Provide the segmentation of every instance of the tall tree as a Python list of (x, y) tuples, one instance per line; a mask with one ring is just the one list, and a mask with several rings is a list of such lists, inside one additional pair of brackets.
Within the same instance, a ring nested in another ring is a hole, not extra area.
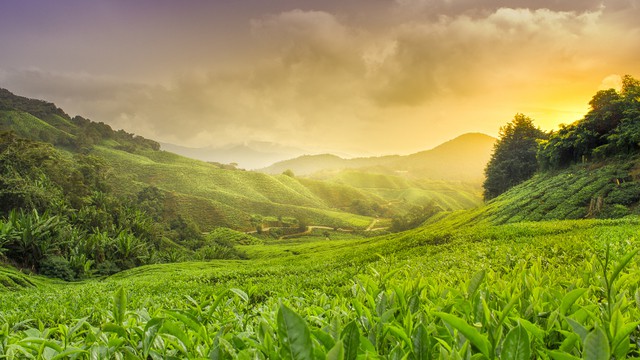
[(522, 114), (516, 114), (511, 122), (500, 128), (499, 139), (494, 146), (494, 151), (485, 170), (484, 195), (486, 201), (499, 195), (515, 185), (530, 178), (537, 169), (536, 155), (538, 146), (538, 139), (546, 138), (546, 133), (534, 126), (532, 119)]

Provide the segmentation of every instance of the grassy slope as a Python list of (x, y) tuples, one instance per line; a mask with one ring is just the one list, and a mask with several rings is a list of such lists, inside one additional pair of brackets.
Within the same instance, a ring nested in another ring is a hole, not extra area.
[(52, 125), (28, 113), (20, 111), (6, 111), (0, 111), (0, 130), (5, 129), (10, 129), (19, 135), (27, 138), (40, 137), (42, 133), (49, 133), (48, 136), (59, 138), (71, 138), (75, 136), (60, 129), (62, 128), (72, 126), (67, 120), (57, 116), (51, 116), (54, 122), (61, 125), (61, 128)]
[[(482, 208), (441, 214), (419, 228), (402, 233), (373, 238), (359, 238), (333, 232), (331, 241), (321, 237), (239, 246), (251, 260), (199, 262), (147, 266), (130, 270), (100, 281), (93, 280), (82, 283), (64, 284), (48, 281), (41, 282), (36, 291), (29, 289), (0, 293), (0, 315), (10, 327), (27, 318), (38, 319), (46, 326), (75, 323), (74, 319), (87, 316), (90, 323), (99, 325), (111, 318), (112, 296), (121, 285), (128, 293), (129, 317), (139, 316), (166, 317), (165, 309), (184, 309), (204, 317), (207, 311), (199, 308), (218, 298), (224, 289), (237, 288), (247, 293), (248, 303), (232, 295), (207, 326), (214, 332), (220, 331), (222, 324), (231, 321), (235, 324), (228, 336), (241, 333), (252, 339), (260, 321), (275, 326), (279, 303), (284, 302), (305, 318), (311, 329), (327, 331), (333, 326), (342, 327), (353, 319), (368, 319), (359, 323), (360, 332), (376, 334), (376, 326), (396, 328), (384, 338), (393, 344), (402, 344), (401, 330), (411, 335), (416, 321), (426, 321), (432, 334), (442, 323), (432, 313), (443, 310), (476, 324), (484, 323), (484, 317), (468, 310), (481, 305), (467, 295), (473, 274), (484, 269), (487, 279), (478, 285), (487, 310), (499, 315), (510, 300), (517, 299), (503, 326), (502, 336), (522, 321), (533, 324), (527, 328), (536, 358), (543, 355), (548, 347), (556, 348), (572, 334), (564, 319), (565, 312), (589, 330), (602, 318), (598, 310), (602, 299), (602, 269), (596, 258), (604, 258), (605, 248), (609, 243), (614, 261), (640, 246), (640, 219), (634, 217), (612, 220), (597, 219), (505, 222), (504, 216), (510, 207), (523, 202), (525, 192), (547, 188), (578, 169), (559, 173), (542, 175), (514, 189)], [(623, 272), (618, 284), (621, 300), (630, 302), (640, 274), (640, 259), (636, 257)], [(587, 289), (578, 301), (564, 310), (566, 295), (576, 289)], [(419, 303), (419, 317), (408, 321), (402, 304)], [(640, 317), (637, 306), (627, 306), (621, 313), (624, 320)], [(566, 346), (568, 352), (579, 357), (580, 347)], [(398, 306), (382, 320), (379, 311)], [(383, 353), (391, 351), (392, 346), (378, 345), (377, 351)], [(485, 324), (477, 330), (484, 333), (492, 329)], [(581, 309), (588, 309), (593, 315), (584, 317)], [(444, 336), (450, 347), (456, 342)], [(242, 235), (220, 233), (231, 238)]]
[[(469, 195), (465, 189), (458, 190), (455, 186), (445, 186), (439, 189), (406, 188), (401, 191), (381, 192), (355, 187), (345, 183), (327, 182), (293, 178), (281, 175), (269, 176), (260, 173), (225, 170), (212, 165), (165, 152), (138, 149), (135, 154), (119, 150), (128, 146), (110, 138), (94, 148), (92, 154), (104, 158), (113, 169), (109, 176), (115, 188), (124, 195), (132, 195), (148, 185), (154, 185), (172, 193), (178, 207), (177, 213), (194, 219), (205, 231), (217, 226), (226, 226), (241, 229), (253, 228), (250, 221), (252, 215), (292, 217), (302, 219), (309, 224), (343, 227), (365, 228), (372, 222), (371, 218), (350, 213), (350, 206), (356, 202), (385, 206), (388, 202), (402, 198), (409, 204), (429, 198), (434, 200), (445, 209), (460, 209), (478, 205), (479, 198), (476, 193), (470, 201), (458, 201), (456, 197)], [(76, 137), (72, 133), (78, 129), (55, 104), (8, 95), (4, 91), (6, 103), (0, 113), (0, 129), (10, 129), (22, 136), (40, 141), (50, 141), (66, 143)], [(401, 213), (405, 204), (398, 202), (394, 208)], [(369, 163), (371, 159), (361, 159), (365, 163)]]
[[(465, 283), (474, 272), (484, 268), (508, 276), (510, 268), (521, 262), (543, 259), (557, 268), (547, 269), (556, 273), (548, 285), (563, 287), (563, 282), (576, 279), (582, 272), (574, 273), (595, 254), (602, 254), (604, 243), (613, 242), (617, 256), (629, 249), (639, 245), (640, 221), (636, 219), (608, 220), (575, 220), (511, 224), (458, 226), (460, 214), (403, 234), (367, 239), (350, 239), (299, 241), (272, 244), (241, 246), (253, 259), (246, 261), (222, 261), (153, 265), (130, 270), (101, 281), (92, 280), (83, 283), (63, 284), (50, 281), (40, 286), (37, 292), (29, 291), (7, 292), (0, 294), (1, 304), (21, 304), (0, 309), (9, 322), (27, 318), (39, 318), (51, 324), (85, 316), (96, 317), (105, 316), (96, 309), (108, 309), (112, 294), (121, 284), (129, 290), (132, 309), (143, 307), (153, 308), (168, 307), (184, 308), (187, 304), (186, 295), (201, 299), (224, 288), (237, 287), (274, 306), (273, 302), (282, 297), (291, 299), (292, 294), (297, 294), (303, 302), (300, 306), (309, 306), (315, 302), (304, 294), (324, 291), (330, 296), (345, 296), (351, 284), (350, 279), (358, 273), (369, 273), (369, 265), (381, 272), (403, 269), (409, 273), (397, 275), (396, 280), (401, 281), (406, 276), (431, 277), (441, 284), (454, 287)], [(639, 264), (634, 260), (633, 270), (637, 272)]]
[[(335, 198), (314, 192), (296, 179), (285, 176), (271, 176), (260, 173), (220, 169), (208, 163), (189, 159), (171, 153), (150, 151), (137, 154), (132, 154), (104, 146), (100, 146), (93, 149), (93, 154), (106, 159), (113, 168), (113, 182), (115, 187), (132, 184), (131, 188), (121, 188), (124, 193), (135, 193), (145, 186), (153, 185), (175, 194), (178, 200), (180, 211), (196, 220), (205, 231), (215, 226), (227, 226), (237, 228), (249, 228), (251, 215), (280, 216), (303, 218), (311, 223), (335, 226), (346, 226), (365, 227), (371, 222), (371, 218), (342, 212), (335, 207)], [(340, 193), (345, 202), (350, 203), (357, 199), (369, 201), (381, 201), (374, 196), (360, 191), (347, 191), (344, 187), (336, 186), (335, 192)]]
[[(617, 160), (613, 159), (603, 163), (593, 163), (573, 166), (566, 170), (537, 174), (531, 179), (515, 187), (502, 196), (495, 199), (482, 210), (494, 223), (564, 219), (599, 218), (620, 217), (632, 214), (639, 214), (640, 188), (639, 175), (640, 159), (636, 159)], [(594, 206), (601, 197), (602, 206), (598, 209)]]
[(386, 201), (389, 206), (401, 207), (409, 205), (425, 205), (432, 202), (446, 210), (468, 209), (479, 206), (482, 202), (481, 197), (481, 190), (477, 184), (423, 179), (409, 179), (397, 176), (352, 170), (347, 170), (325, 176), (324, 179), (335, 183), (346, 185), (377, 195)]

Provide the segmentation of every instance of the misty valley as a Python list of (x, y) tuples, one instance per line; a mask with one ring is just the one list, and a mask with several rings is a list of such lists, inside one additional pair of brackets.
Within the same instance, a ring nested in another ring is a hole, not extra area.
[(477, 133), (463, 134), (432, 149), (412, 154), (347, 159), (333, 155), (303, 155), (252, 172), (227, 164), (197, 160), (162, 150), (159, 143), (79, 116), (71, 117), (54, 104), (0, 91), (0, 358), (85, 359), (366, 359), (616, 359), (640, 357), (640, 247), (640, 81), (627, 75), (620, 90), (600, 90), (589, 103), (591, 108), (582, 119), (551, 132), (542, 131), (529, 116), (518, 114), (500, 129), (499, 139)]

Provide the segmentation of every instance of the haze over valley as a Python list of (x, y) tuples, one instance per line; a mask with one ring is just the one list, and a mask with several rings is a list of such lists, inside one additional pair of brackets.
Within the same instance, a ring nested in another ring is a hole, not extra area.
[(640, 357), (640, 66), (640, 2), (633, 0), (565, 2), (551, 1), (294, 0), (257, 1), (82, 1), (8, 0), (0, 5), (0, 359), (499, 359), (608, 360)]

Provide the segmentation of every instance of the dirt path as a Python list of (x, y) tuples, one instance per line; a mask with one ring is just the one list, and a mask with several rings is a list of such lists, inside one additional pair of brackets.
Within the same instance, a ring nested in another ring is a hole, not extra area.
[(375, 225), (379, 220), (378, 218), (375, 218), (368, 227), (367, 227), (365, 231), (371, 231)]
[[(333, 230), (343, 232), (353, 232), (353, 229), (346, 229), (320, 225), (311, 225), (303, 232), (301, 232), (292, 234), (284, 235), (278, 238), (279, 240), (301, 236), (310, 234), (314, 229)], [(375, 231), (384, 230), (388, 227), (384, 227), (374, 228), (374, 227), (380, 220), (377, 218), (375, 218), (364, 231)], [(261, 230), (262, 232), (266, 232), (271, 229), (288, 228), (286, 227), (262, 227)], [(248, 234), (256, 234), (257, 230), (246, 232), (244, 233)]]

